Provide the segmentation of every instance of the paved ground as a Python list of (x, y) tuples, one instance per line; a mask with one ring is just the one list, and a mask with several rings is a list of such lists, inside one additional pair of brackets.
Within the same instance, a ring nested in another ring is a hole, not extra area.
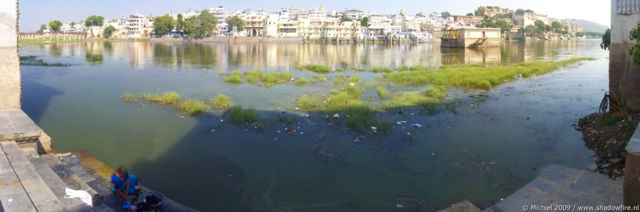
[(7, 141), (25, 138), (39, 137), (41, 133), (41, 128), (36, 125), (22, 110), (10, 110), (6, 111), (0, 111), (0, 141)]
[(540, 175), (531, 182), (502, 201), (491, 207), (486, 209), (487, 212), (536, 211), (561, 211), (564, 209), (558, 208), (530, 208), (534, 206), (567, 205), (571, 207), (586, 206), (610, 205), (617, 206), (621, 205), (623, 196), (622, 187), (623, 179), (612, 180), (604, 175), (586, 170), (580, 170), (558, 165), (552, 164), (545, 167), (540, 171)]

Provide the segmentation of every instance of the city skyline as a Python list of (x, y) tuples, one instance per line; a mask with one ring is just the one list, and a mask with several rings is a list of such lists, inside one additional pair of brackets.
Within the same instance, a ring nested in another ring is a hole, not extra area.
[[(60, 7), (60, 2), (54, 1), (25, 1), (20, 3), (20, 18), (19, 23), (20, 31), (29, 32), (38, 30), (41, 24), (46, 24), (50, 21), (56, 19), (66, 23), (83, 20), (90, 15), (97, 14), (109, 19), (122, 17), (135, 13), (157, 16), (163, 15), (170, 11), (178, 13), (191, 9), (196, 10), (221, 6), (229, 10), (235, 10), (248, 9), (253, 10), (262, 9), (270, 12), (291, 7), (304, 8), (324, 6), (327, 11), (342, 11), (346, 9), (360, 9), (375, 13), (392, 14), (398, 13), (402, 9), (408, 14), (414, 15), (419, 12), (426, 13), (447, 11), (457, 15), (463, 15), (469, 12), (473, 12), (478, 6), (486, 5), (503, 7), (513, 9), (531, 9), (539, 13), (562, 19), (583, 19), (610, 26), (610, 3), (606, 1), (589, 0), (585, 1), (572, 0), (568, 1), (561, 1), (541, 0), (534, 4), (528, 1), (515, 1), (498, 0), (484, 1), (462, 0), (442, 2), (434, 1), (407, 1), (395, 2), (391, 5), (384, 0), (339, 2), (334, 0), (313, 2), (289, 0), (279, 0), (264, 2), (253, 0), (247, 0), (240, 2), (229, 1), (209, 2), (201, 0), (167, 1), (161, 4), (144, 1), (127, 2), (122, 0), (114, 0), (107, 2), (88, 2), (77, 0), (64, 1), (64, 7), (54, 10), (49, 9), (55, 7)], [(555, 8), (569, 8), (579, 6), (580, 10), (563, 11)]]

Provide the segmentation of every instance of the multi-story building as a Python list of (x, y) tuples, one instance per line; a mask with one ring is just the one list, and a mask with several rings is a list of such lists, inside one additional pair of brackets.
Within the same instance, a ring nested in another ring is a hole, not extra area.
[(244, 20), (245, 24), (244, 26), (246, 34), (246, 36), (256, 37), (260, 37), (264, 36), (265, 32), (265, 27), (267, 16), (264, 15), (264, 13), (251, 13), (247, 14), (243, 14), (239, 17)]
[(513, 14), (514, 12), (514, 11), (507, 8), (503, 8), (495, 6), (481, 6), (477, 8), (480, 9), (484, 12), (484, 16), (491, 17), (493, 17), (497, 15), (506, 15)]
[(148, 37), (151, 33), (153, 29), (153, 21), (152, 19), (140, 14), (136, 13), (137, 14), (130, 15), (126, 23), (126, 27), (128, 31), (128, 36), (131, 37)]

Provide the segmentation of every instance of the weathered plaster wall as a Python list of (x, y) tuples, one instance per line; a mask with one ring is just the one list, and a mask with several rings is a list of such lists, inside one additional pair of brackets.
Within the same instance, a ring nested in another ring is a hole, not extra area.
[(627, 52), (636, 42), (629, 39), (629, 32), (637, 27), (640, 22), (640, 12), (636, 11), (626, 12), (619, 12), (618, 5), (618, 0), (611, 0), (611, 40), (609, 74), (609, 90), (613, 98), (623, 103), (630, 109), (634, 111), (640, 111), (640, 68), (634, 64), (632, 58)]
[(21, 85), (19, 61), (17, 51), (17, 19), (18, 15), (17, 10), (17, 0), (2, 0), (0, 3), (0, 110), (13, 110), (20, 109)]

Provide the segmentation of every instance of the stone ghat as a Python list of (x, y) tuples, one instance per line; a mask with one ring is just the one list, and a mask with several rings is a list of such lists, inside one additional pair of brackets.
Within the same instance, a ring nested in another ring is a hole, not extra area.
[[(70, 153), (60, 154), (39, 154), (34, 150), (30, 148), (21, 149), (16, 142), (0, 142), (0, 211), (82, 211), (124, 211), (121, 207), (122, 202), (109, 188), (109, 183), (106, 179), (89, 167), (75, 155)], [(87, 206), (77, 198), (69, 199), (64, 198), (67, 188), (86, 191), (93, 196), (93, 208)], [(165, 211), (197, 211), (173, 201), (165, 197), (165, 201), (160, 210)]]
[[(577, 206), (618, 206), (622, 205), (623, 192), (622, 187), (623, 179), (612, 180), (606, 176), (598, 173), (586, 170), (580, 170), (559, 165), (551, 164), (541, 169), (539, 175), (534, 180), (500, 202), (484, 210), (484, 212), (532, 211), (560, 211), (565, 209), (548, 209), (543, 207), (569, 205), (570, 207)], [(452, 205), (452, 206), (446, 209), (440, 211), (442, 212), (475, 212), (481, 210), (466, 201)], [(611, 211), (623, 211), (615, 209)], [(566, 210), (570, 212), (571, 208)]]

